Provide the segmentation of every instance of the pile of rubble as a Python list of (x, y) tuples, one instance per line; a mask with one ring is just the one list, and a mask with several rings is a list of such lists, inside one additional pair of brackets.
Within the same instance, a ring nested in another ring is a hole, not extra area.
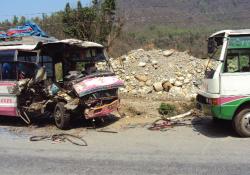
[(154, 50), (146, 51), (142, 49), (134, 50), (125, 55), (115, 59), (111, 58), (111, 63), (113, 68), (115, 72), (121, 79), (125, 81), (125, 88), (121, 89), (121, 93), (134, 95), (135, 96), (164, 96), (170, 98), (187, 98), (189, 99), (195, 96), (201, 82), (204, 77), (204, 73), (208, 60), (200, 59), (191, 56), (186, 52), (180, 52), (173, 50)]

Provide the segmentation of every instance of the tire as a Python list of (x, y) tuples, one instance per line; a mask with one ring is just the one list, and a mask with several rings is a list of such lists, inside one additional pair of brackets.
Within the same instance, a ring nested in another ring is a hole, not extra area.
[(238, 114), (234, 117), (233, 122), (233, 127), (237, 134), (242, 137), (250, 137), (250, 110), (249, 108), (245, 108), (243, 109), (237, 113)]
[(55, 125), (60, 129), (64, 130), (69, 129), (70, 123), (70, 115), (66, 110), (64, 106), (66, 104), (62, 102), (58, 102), (54, 109), (54, 114), (53, 114), (55, 122)]

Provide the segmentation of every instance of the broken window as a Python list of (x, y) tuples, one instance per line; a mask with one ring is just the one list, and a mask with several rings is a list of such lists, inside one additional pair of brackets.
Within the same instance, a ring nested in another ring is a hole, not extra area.
[(71, 58), (72, 60), (77, 62), (88, 61), (96, 62), (98, 61), (102, 61), (106, 60), (106, 58), (104, 54), (103, 48), (88, 48), (88, 49), (77, 51), (73, 53), (71, 53)]
[(1, 77), (2, 80), (16, 80), (16, 67), (14, 61), (16, 51), (14, 50), (8, 50), (6, 51), (1, 51), (0, 53), (0, 57)]
[(37, 72), (38, 66), (36, 64), (27, 62), (18, 62), (17, 65), (17, 70), (18, 80), (23, 79), (29, 78), (33, 78), (35, 75), (36, 70)]
[(4, 62), (6, 63), (1, 63), (1, 74), (2, 80), (15, 80), (17, 79), (16, 74), (16, 66), (14, 62), (10, 63), (12, 62)]

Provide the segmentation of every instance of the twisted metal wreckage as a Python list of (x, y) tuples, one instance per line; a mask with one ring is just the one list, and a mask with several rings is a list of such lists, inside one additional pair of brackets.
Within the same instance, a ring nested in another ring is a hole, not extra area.
[[(119, 106), (118, 88), (124, 85), (123, 81), (119, 80), (111, 70), (108, 57), (103, 46), (97, 43), (77, 40), (73, 39), (62, 40), (58, 40), (54, 38), (35, 36), (21, 36), (23, 37), (5, 38), (0, 42), (0, 66), (1, 70), (0, 91), (0, 115), (21, 117), (26, 123), (30, 123), (30, 116), (35, 117), (43, 115), (53, 116), (57, 127), (61, 129), (69, 129), (70, 119), (74, 117), (84, 117), (87, 119), (106, 116), (118, 108)], [(102, 68), (97, 68), (96, 63), (102, 62)]]

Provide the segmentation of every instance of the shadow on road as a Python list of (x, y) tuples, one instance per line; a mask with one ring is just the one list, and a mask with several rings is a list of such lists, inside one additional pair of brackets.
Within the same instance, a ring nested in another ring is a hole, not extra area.
[(94, 120), (77, 119), (72, 121), (71, 124), (71, 128), (80, 128), (97, 129), (104, 128), (118, 121), (120, 118), (114, 115), (111, 115), (107, 116), (103, 118), (97, 118), (93, 121)]
[(20, 127), (24, 127), (28, 125), (26, 124), (25, 123), (21, 118), (15, 117), (4, 116), (0, 116), (0, 125), (3, 126), (9, 126)]
[[(86, 120), (82, 118), (72, 120), (71, 123), (70, 129), (83, 128), (103, 128), (114, 123), (120, 119), (120, 118), (114, 115), (110, 115), (108, 116), (103, 118), (103, 120), (99, 118), (95, 119), (94, 123), (92, 120)], [(4, 126), (21, 127), (27, 127), (30, 126), (26, 124), (21, 118), (17, 117), (12, 117), (0, 116), (0, 126)], [(41, 117), (39, 118), (34, 118), (33, 117), (31, 126), (35, 128), (43, 128), (50, 126), (55, 126), (53, 118), (47, 117)]]
[(238, 137), (234, 130), (233, 129), (231, 121), (226, 121), (222, 120), (214, 122), (212, 118), (208, 117), (203, 117), (205, 118), (196, 118), (192, 120), (192, 124), (195, 132), (199, 132), (198, 133), (208, 137), (215, 138), (222, 138), (230, 136), (233, 137)]

